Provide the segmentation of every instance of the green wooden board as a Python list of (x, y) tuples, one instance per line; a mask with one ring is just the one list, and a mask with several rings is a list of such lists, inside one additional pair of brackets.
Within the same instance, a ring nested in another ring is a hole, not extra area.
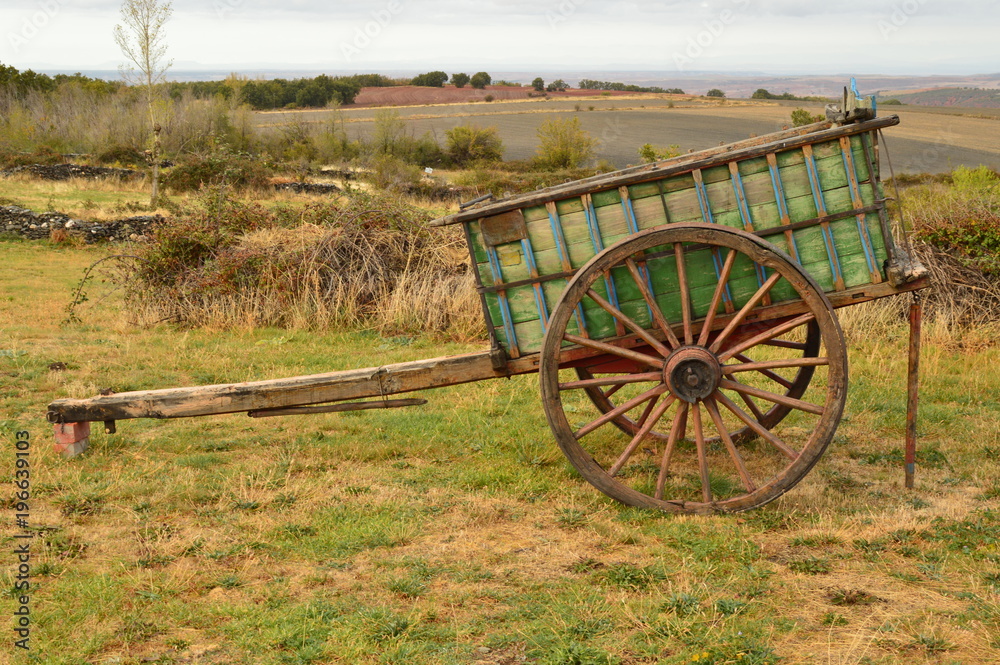
[[(738, 162), (739, 181), (735, 181), (728, 165), (701, 170), (702, 189), (691, 172), (628, 187), (625, 201), (617, 188), (591, 193), (592, 210), (586, 210), (586, 197), (576, 196), (555, 202), (555, 215), (543, 205), (523, 209), (528, 238), (494, 247), (504, 283), (531, 280), (531, 263), (524, 254), (524, 244), (531, 249), (538, 276), (561, 274), (581, 267), (600, 251), (630, 236), (631, 216), (639, 230), (675, 223), (709, 221), (699, 190), (706, 196), (712, 222), (732, 228), (762, 230), (817, 218), (822, 210), (831, 216), (854, 211), (856, 197), (867, 207), (882, 197), (872, 190), (862, 137), (850, 136), (850, 161), (845, 159), (839, 140), (813, 144), (812, 150), (819, 187), (816, 191), (803, 149), (792, 149), (775, 154), (788, 219), (783, 221), (771, 170), (764, 156)], [(797, 259), (826, 292), (836, 289), (831, 253), (848, 289), (872, 282), (872, 269), (880, 273), (887, 254), (877, 213), (867, 213), (861, 221), (869, 243), (866, 247), (856, 214), (829, 223), (833, 253), (820, 226), (796, 229), (791, 246), (785, 234), (767, 236), (770, 241)], [(545, 315), (552, 312), (568, 280), (561, 278), (541, 283), (543, 307), (539, 308), (537, 288), (529, 284), (510, 288), (506, 294), (520, 353), (536, 353), (542, 345)], [(686, 253), (686, 269), (694, 316), (703, 317), (714, 294), (723, 257), (704, 250)], [(670, 254), (646, 261), (652, 294), (670, 320), (680, 321), (681, 312), (676, 263), (670, 247), (659, 249)], [(641, 325), (652, 326), (649, 308), (626, 269), (612, 270), (610, 291), (602, 278), (595, 283), (594, 289)], [(768, 276), (759, 274), (752, 262), (742, 256), (734, 265), (719, 312), (741, 308)], [(618, 334), (614, 318), (589, 299), (585, 299), (582, 313), (589, 336), (598, 339)], [(474, 258), (485, 286), (496, 284), (478, 221), (468, 222)], [(491, 292), (484, 297), (500, 343), (507, 344), (499, 295)], [(799, 299), (792, 286), (782, 279), (769, 293), (772, 304)], [(858, 190), (853, 192), (846, 168), (850, 164), (854, 166)], [(589, 222), (596, 223), (596, 244)], [(746, 205), (742, 209), (738, 192), (742, 191)], [(552, 224), (558, 224), (559, 242)]]

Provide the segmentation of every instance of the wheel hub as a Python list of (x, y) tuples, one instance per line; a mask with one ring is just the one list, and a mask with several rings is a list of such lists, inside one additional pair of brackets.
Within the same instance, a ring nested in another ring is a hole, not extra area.
[(674, 351), (668, 359), (664, 369), (664, 380), (674, 395), (686, 402), (695, 403), (708, 397), (717, 389), (722, 375), (721, 366), (715, 355), (702, 346), (685, 346)]

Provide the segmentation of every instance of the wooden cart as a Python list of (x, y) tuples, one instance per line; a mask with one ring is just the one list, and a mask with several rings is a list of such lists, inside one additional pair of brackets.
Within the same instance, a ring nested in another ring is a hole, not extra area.
[(258, 417), (412, 405), (420, 401), (389, 395), (538, 371), (544, 410), (558, 445), (585, 479), (611, 497), (630, 505), (689, 512), (734, 511), (764, 505), (794, 486), (818, 460), (833, 437), (845, 404), (848, 356), (834, 309), (924, 287), (927, 279), (893, 240), (879, 178), (879, 130), (899, 123), (897, 117), (876, 118), (870, 102), (845, 98), (845, 108), (831, 120), (496, 201), (478, 201), (432, 225), (461, 224), (468, 240), (491, 344), (490, 351), (381, 367), (253, 383), (148, 391), (52, 402), (48, 414), (64, 447), (73, 452), (85, 445), (90, 421), (102, 421), (113, 432), (116, 420), (145, 417), (168, 418), (242, 412)]

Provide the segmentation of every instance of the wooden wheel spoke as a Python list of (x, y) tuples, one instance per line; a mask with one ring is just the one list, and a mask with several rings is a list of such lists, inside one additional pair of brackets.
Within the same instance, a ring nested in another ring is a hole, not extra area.
[(664, 385), (659, 385), (654, 388), (647, 391), (631, 399), (614, 409), (609, 411), (574, 433), (575, 438), (578, 440), (596, 429), (622, 415), (647, 400), (657, 397), (669, 389)]
[[(740, 372), (755, 371), (763, 373), (767, 370), (786, 368), (795, 368), (821, 366), (829, 365), (829, 359), (824, 357), (793, 359), (757, 362), (742, 354), (737, 354), (736, 358), (746, 361), (742, 364), (726, 365), (722, 366), (722, 372), (727, 375)], [(781, 377), (781, 383), (788, 380)], [(790, 387), (790, 383), (784, 387)]]
[(723, 343), (736, 328), (744, 321), (747, 316), (782, 277), (780, 273), (775, 271), (733, 318), (729, 322), (719, 335), (718, 335), (709, 348), (713, 353), (717, 353), (721, 347)]
[(748, 407), (758, 422), (763, 422), (766, 417), (764, 413), (760, 409), (750, 398), (750, 397), (742, 393), (739, 393), (740, 397)]
[(800, 326), (815, 320), (815, 315), (811, 313), (807, 313), (778, 325), (748, 339), (742, 341), (718, 354), (720, 362), (723, 362), (750, 348), (759, 344), (763, 343)]
[(799, 452), (787, 445), (771, 432), (754, 420), (744, 412), (733, 402), (721, 392), (716, 391), (713, 396), (717, 401), (721, 403), (738, 418), (745, 423), (756, 433), (771, 444), (792, 461), (796, 460), (799, 456)]
[[(741, 353), (737, 353), (735, 357), (744, 363), (743, 365), (727, 365), (722, 368), (722, 374), (732, 374), (732, 372), (741, 372), (754, 371), (770, 379), (786, 390), (791, 390), (796, 383), (771, 370), (787, 367), (795, 367), (816, 366), (815, 362), (809, 362), (803, 365), (800, 358), (790, 361), (778, 360), (758, 363), (752, 358)], [(726, 367), (735, 368), (727, 373)], [(804, 360), (813, 361), (813, 357)], [(789, 362), (795, 363), (789, 366)]]
[(684, 252), (682, 243), (674, 243), (677, 274), (680, 290), (680, 294), (682, 310), (684, 340), (686, 345), (693, 345), (692, 314), (689, 287), (686, 275), (686, 270)]
[[(767, 367), (756, 367), (753, 369), (763, 376), (777, 383), (787, 390), (793, 388), (794, 382), (778, 374)], [(755, 364), (752, 359), (743, 354), (737, 354), (735, 358), (742, 361), (747, 364)], [(723, 373), (726, 373), (723, 368)]]
[(688, 403), (681, 401), (671, 429), (661, 462), (659, 474), (657, 481), (655, 493), (655, 498), (662, 500), (666, 481), (669, 474), (669, 467), (677, 442), (683, 439), (686, 433), (688, 407)]
[(637, 423), (641, 429), (646, 423), (651, 414), (656, 406), (659, 396), (658, 396), (650, 400), (640, 417)]
[(672, 329), (672, 326), (667, 322), (646, 283), (635, 261), (631, 258), (627, 258), (625, 264), (636, 285), (652, 314), (654, 322), (665, 336), (669, 345), (673, 348), (678, 348), (681, 344)]
[[(616, 385), (612, 387), (608, 390), (603, 392), (605, 399), (609, 398), (623, 388), (627, 384), (619, 384), (621, 385)], [(658, 375), (661, 373), (655, 373)]]
[(592, 289), (587, 291), (587, 295), (603, 309), (644, 340), (665, 357), (671, 355), (671, 350), (642, 327), (603, 298)]
[(756, 388), (727, 379), (722, 379), (719, 384), (721, 388), (735, 391), (739, 393), (760, 398), (772, 402), (817, 415), (821, 415), (825, 412), (823, 407), (803, 401)]
[(635, 361), (653, 368), (662, 369), (665, 362), (663, 358), (658, 358), (627, 349), (611, 344), (577, 336), (567, 333), (563, 337), (567, 341), (583, 346), (598, 350)]
[(700, 411), (698, 403), (694, 403), (691, 407), (696, 443), (699, 472), (702, 489), (702, 496), (705, 503), (712, 503), (712, 495), (707, 457), (706, 445)]
[[(632, 374), (619, 376), (600, 378), (596, 378), (560, 383), (559, 386), (560, 390), (569, 390), (593, 387), (614, 386), (616, 390), (630, 384), (654, 381), (661, 381), (663, 377), (662, 372), (648, 372), (650, 373)], [(616, 391), (607, 391), (604, 396), (610, 396)]]
[(666, 399), (653, 411), (651, 415), (647, 412), (643, 417), (649, 419), (644, 422), (642, 427), (629, 444), (615, 463), (609, 470), (609, 475), (614, 476), (618, 473), (637, 448), (676, 399), (673, 395), (668, 395)]
[(698, 339), (698, 346), (705, 346), (708, 340), (718, 307), (725, 292), (729, 277), (737, 255), (736, 250), (730, 250), (727, 256), (720, 274), (720, 276)]
[(786, 340), (772, 339), (761, 342), (765, 345), (782, 348), (804, 351), (808, 348), (808, 344), (801, 342), (797, 342)]
[(757, 488), (750, 475), (741, 456), (728, 432), (728, 428), (723, 421), (715, 400), (710, 397), (704, 401), (705, 407), (708, 411), (731, 457), (743, 484), (748, 493), (754, 492)]

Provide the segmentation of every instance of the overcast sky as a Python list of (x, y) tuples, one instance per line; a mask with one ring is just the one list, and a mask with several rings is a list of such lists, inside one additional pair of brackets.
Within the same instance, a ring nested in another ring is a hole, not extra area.
[[(1000, 0), (707, 0), (703, 1), (483, 0), (173, 0), (174, 13), (165, 30), (175, 71), (199, 68), (245, 72), (281, 69), (399, 72), (436, 69), (451, 71), (600, 71), (649, 70), (666, 74), (703, 71), (823, 74), (963, 74), (1000, 72)], [(115, 69), (123, 59), (111, 35), (119, 21), (120, 0), (3, 0), (0, 9), (0, 62), (20, 68), (84, 70)]]

